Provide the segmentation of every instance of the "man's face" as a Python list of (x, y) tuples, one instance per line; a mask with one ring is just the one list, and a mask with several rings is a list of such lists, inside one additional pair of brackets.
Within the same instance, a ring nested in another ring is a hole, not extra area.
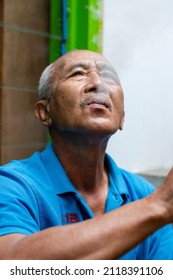
[(101, 133), (110, 135), (116, 132), (120, 128), (122, 127), (124, 115), (124, 108), (123, 93), (117, 74), (109, 62), (100, 55), (96, 53), (88, 51), (76, 51), (67, 54), (55, 62), (52, 83), (52, 94), (49, 105), (50, 115), (54, 126), (58, 131), (81, 133)]

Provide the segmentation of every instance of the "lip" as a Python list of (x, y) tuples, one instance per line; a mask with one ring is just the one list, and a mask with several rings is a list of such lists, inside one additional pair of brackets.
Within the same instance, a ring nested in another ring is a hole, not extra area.
[(109, 108), (104, 105), (105, 104), (94, 103), (90, 103), (92, 104), (89, 104), (86, 106), (100, 108), (105, 108), (103, 109), (107, 108), (105, 109)]
[(80, 103), (80, 107), (82, 108), (89, 107), (104, 109), (109, 109), (107, 110), (112, 111), (112, 107), (111, 102), (109, 99), (109, 98), (102, 94), (103, 95), (98, 95), (94, 94), (96, 95), (86, 96), (85, 97)]
[(90, 99), (92, 100), (88, 100), (87, 104), (86, 104), (87, 106), (98, 107), (103, 108), (110, 109), (110, 102), (106, 100), (100, 99)]

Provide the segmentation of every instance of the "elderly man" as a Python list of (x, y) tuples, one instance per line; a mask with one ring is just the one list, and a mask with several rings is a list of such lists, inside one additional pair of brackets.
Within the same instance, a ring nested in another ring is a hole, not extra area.
[(40, 99), (35, 106), (35, 115), (50, 131), (52, 141), (43, 152), (35, 154), (27, 159), (19, 161), (13, 161), (0, 169), (0, 259), (128, 259), (132, 260), (141, 259), (172, 259), (173, 236), (171, 223), (173, 222), (173, 170), (171, 170), (164, 184), (156, 190), (144, 179), (118, 168), (113, 160), (105, 152), (109, 137), (123, 127), (124, 115), (123, 91), (117, 75), (110, 63), (99, 54), (88, 51), (74, 51), (65, 55), (46, 68), (40, 79)]

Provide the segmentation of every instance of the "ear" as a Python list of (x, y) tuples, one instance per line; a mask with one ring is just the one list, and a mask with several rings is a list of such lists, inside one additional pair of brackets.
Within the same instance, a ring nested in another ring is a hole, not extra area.
[(124, 123), (125, 119), (125, 112), (123, 112), (123, 115), (120, 123), (119, 130), (123, 130)]
[(36, 102), (34, 109), (35, 116), (42, 122), (42, 124), (48, 127), (49, 126), (52, 124), (52, 120), (49, 113), (49, 104), (48, 100), (38, 100), (40, 101)]

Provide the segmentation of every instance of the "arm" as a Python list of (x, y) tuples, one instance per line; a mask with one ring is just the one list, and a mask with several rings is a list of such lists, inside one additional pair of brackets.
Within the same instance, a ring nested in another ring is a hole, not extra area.
[(20, 234), (13, 234), (0, 237), (0, 259), (117, 259), (136, 245), (141, 242), (152, 233), (159, 228), (169, 223), (173, 222), (173, 168), (170, 172), (163, 185), (152, 194), (142, 200), (131, 203), (111, 212), (99, 217), (76, 224), (49, 228), (27, 236)]

